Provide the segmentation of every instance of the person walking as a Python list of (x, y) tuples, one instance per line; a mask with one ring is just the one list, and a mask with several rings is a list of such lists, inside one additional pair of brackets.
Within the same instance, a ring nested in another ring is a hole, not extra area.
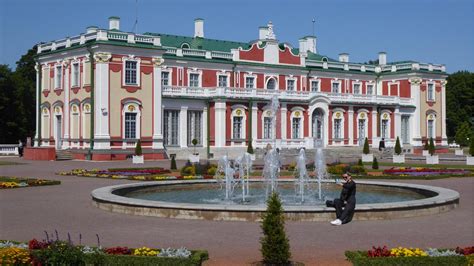
[(23, 157), (23, 144), (21, 140), (19, 140), (18, 149), (19, 156), (20, 158)]
[(342, 190), (339, 198), (332, 201), (326, 201), (326, 207), (334, 207), (336, 210), (336, 219), (330, 222), (333, 225), (339, 225), (349, 223), (352, 219), (355, 211), (356, 201), (356, 183), (352, 179), (351, 173), (346, 173), (341, 176), (345, 182), (343, 183), (336, 183), (341, 186), (342, 186)]

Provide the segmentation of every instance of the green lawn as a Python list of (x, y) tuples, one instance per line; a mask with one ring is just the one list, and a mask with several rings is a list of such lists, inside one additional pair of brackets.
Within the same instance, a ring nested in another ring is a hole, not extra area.
[[(470, 170), (474, 170), (474, 166), (468, 165), (456, 165), (440, 164), (436, 165), (418, 164), (405, 163), (401, 164), (386, 162), (378, 162), (379, 166), (384, 166), (405, 167), (415, 167), (432, 168), (436, 169), (441, 168), (463, 169)], [(372, 162), (367, 162), (363, 164), (367, 169), (371, 169)]]
[(0, 166), (13, 165), (21, 165), (25, 163), (21, 163), (6, 161), (0, 161)]

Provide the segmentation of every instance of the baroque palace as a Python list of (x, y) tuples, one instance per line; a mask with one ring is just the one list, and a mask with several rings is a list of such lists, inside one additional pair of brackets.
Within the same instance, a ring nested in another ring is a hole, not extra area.
[[(354, 63), (349, 60), (349, 54), (341, 53), (336, 60), (318, 53), (316, 36), (301, 37), (298, 49), (277, 40), (271, 23), (258, 29), (258, 39), (250, 42), (239, 42), (209, 39), (204, 36), (204, 20), (195, 19), (194, 36), (190, 37), (156, 33), (137, 34), (120, 30), (120, 18), (110, 16), (108, 30), (89, 26), (84, 34), (38, 45), (37, 64), (37, 124), (35, 146), (58, 150), (70, 150), (76, 158), (89, 158), (95, 160), (125, 159), (131, 153), (140, 138), (146, 159), (163, 158), (168, 153), (184, 158), (195, 149), (201, 153), (216, 157), (223, 154), (243, 151), (251, 141), (253, 148), (264, 148), (270, 143), (281, 149), (303, 147), (310, 149), (321, 142), (325, 147), (362, 145), (366, 136), (373, 147), (377, 147), (382, 137), (388, 146), (393, 145), (398, 136), (402, 144), (414, 148), (420, 147), (432, 136), (437, 145), (447, 145), (445, 98), (446, 73), (444, 65), (425, 64), (413, 61), (388, 62), (386, 52), (379, 53), (377, 62), (369, 64)], [(276, 94), (280, 104), (276, 117), (277, 125), (274, 133), (269, 103)], [(196, 148), (192, 143), (193, 138), (197, 140)], [(276, 142), (270, 140), (275, 134)]]

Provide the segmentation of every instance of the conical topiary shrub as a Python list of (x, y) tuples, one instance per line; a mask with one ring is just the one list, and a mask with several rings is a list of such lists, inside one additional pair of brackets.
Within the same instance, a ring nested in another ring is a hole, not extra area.
[(247, 152), (250, 154), (254, 154), (253, 146), (252, 145), (252, 141), (249, 141), (248, 143)]
[(170, 169), (173, 170), (177, 170), (176, 160), (175, 159), (176, 156), (174, 155), (172, 156), (171, 157), (171, 162)]
[(399, 137), (397, 137), (395, 146), (394, 151), (396, 155), (400, 155), (402, 151), (401, 148)]
[(425, 150), (429, 150), (429, 146), (428, 139), (425, 143), (424, 147), (422, 148)]
[(261, 246), (261, 250), (263, 261), (266, 265), (287, 265), (291, 256), (289, 242), (288, 238), (286, 236), (284, 224), (285, 224), (283, 210), (281, 202), (277, 193), (273, 192), (267, 203), (267, 210), (262, 216), (262, 222), (261, 227), (263, 231), (263, 236), (260, 240)]
[(370, 152), (368, 138), (366, 137), (364, 142), (363, 153), (365, 154), (369, 154)]
[(135, 149), (135, 155), (137, 156), (141, 156), (142, 154), (141, 140), (139, 139), (138, 139)]
[(429, 145), (429, 153), (432, 157), (435, 153), (435, 147), (434, 143), (433, 138), (430, 138)]
[(362, 159), (359, 159), (358, 162), (359, 167), (360, 166), (364, 166), (363, 163)]
[(372, 163), (372, 169), (379, 169), (378, 161), (377, 160), (375, 156)]

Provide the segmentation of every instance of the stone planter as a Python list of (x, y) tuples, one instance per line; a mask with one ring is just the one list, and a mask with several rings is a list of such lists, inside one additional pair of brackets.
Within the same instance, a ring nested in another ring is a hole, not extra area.
[(405, 156), (403, 153), (402, 155), (398, 155), (394, 154), (393, 157), (393, 163), (405, 163)]
[(190, 154), (188, 158), (191, 163), (199, 163), (200, 159), (200, 155), (198, 154)]
[(373, 162), (373, 154), (362, 154), (362, 162)]
[(469, 165), (474, 165), (474, 156), (466, 156), (466, 164)]
[(455, 155), (458, 156), (463, 156), (464, 154), (463, 153), (463, 149), (456, 149), (455, 151)]
[(434, 156), (429, 155), (427, 156), (426, 157), (426, 164), (439, 164), (439, 159), (438, 155), (432, 155)]
[(423, 150), (422, 153), (423, 156), (429, 156), (430, 155), (428, 150)]
[(255, 161), (256, 157), (256, 155), (254, 154), (250, 154), (250, 157), (252, 161)]
[(136, 156), (138, 155), (133, 155), (132, 160), (133, 164), (143, 164), (144, 162), (144, 156), (142, 155)]

